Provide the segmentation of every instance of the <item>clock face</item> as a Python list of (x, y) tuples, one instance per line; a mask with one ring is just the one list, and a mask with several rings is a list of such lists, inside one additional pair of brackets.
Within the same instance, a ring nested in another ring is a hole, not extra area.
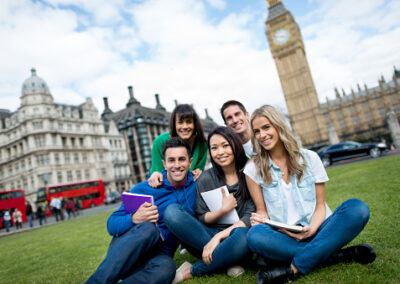
[(286, 43), (289, 39), (290, 38), (290, 34), (288, 30), (283, 28), (280, 28), (282, 29), (279, 29), (274, 33), (273, 38), (274, 42), (278, 45), (282, 45)]

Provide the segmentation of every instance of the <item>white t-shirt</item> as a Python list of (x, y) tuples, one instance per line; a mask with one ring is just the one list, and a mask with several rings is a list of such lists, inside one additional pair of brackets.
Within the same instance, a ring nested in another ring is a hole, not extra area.
[(297, 207), (294, 200), (292, 187), (292, 183), (286, 184), (284, 180), (282, 180), (282, 187), (281, 189), (285, 195), (287, 200), (288, 209), (287, 224), (292, 225), (298, 225), (301, 218)]
[(248, 140), (250, 141), (247, 141), (244, 145), (243, 143), (243, 147), (247, 156), (250, 157), (255, 156), (256, 154), (253, 150), (253, 146), (251, 142), (251, 139)]

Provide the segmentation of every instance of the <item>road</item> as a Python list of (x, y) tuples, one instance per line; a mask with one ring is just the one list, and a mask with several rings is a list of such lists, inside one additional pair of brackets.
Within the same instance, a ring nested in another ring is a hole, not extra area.
[[(346, 164), (350, 164), (355, 163), (362, 162), (374, 159), (375, 158), (371, 158), (370, 156), (362, 156), (364, 157), (360, 157), (352, 159), (344, 160), (337, 162), (335, 162), (331, 165), (326, 168), (331, 168), (341, 166)], [(380, 159), (391, 156), (399, 155), (400, 153), (400, 151), (398, 150), (394, 152), (386, 152), (381, 156), (375, 159)]]

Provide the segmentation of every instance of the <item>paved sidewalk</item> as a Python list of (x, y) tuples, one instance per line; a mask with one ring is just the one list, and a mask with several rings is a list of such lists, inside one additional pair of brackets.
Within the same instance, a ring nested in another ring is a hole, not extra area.
[[(33, 229), (39, 229), (46, 226), (52, 225), (63, 222), (67, 222), (68, 221), (68, 217), (64, 218), (64, 221), (62, 221), (56, 222), (56, 221), (55, 217), (51, 216), (47, 218), (47, 224), (46, 224), (43, 219), (43, 224), (41, 227), (39, 224), (39, 220), (37, 219), (36, 218), (33, 222), (33, 228), (29, 227), (29, 222), (24, 222), (23, 225), (22, 229), (17, 230), (15, 225), (14, 224), (11, 228), (10, 226), (10, 232), (6, 232), (5, 228), (0, 229), (0, 237), (23, 232)], [(120, 207), (120, 203), (116, 203), (116, 204), (105, 205), (101, 205), (93, 208), (89, 208), (82, 210), (79, 211), (79, 216), (74, 217), (76, 218), (80, 218), (81, 217), (90, 215), (95, 214), (100, 212), (112, 210), (113, 211)], [(75, 219), (72, 216), (70, 220), (71, 220)]]

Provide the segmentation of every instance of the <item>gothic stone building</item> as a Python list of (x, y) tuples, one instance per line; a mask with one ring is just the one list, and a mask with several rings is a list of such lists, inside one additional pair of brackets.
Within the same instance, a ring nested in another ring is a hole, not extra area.
[(106, 128), (99, 116), (98, 111), (90, 98), (80, 105), (70, 105), (54, 103), (53, 98), (46, 82), (36, 75), (36, 70), (32, 68), (30, 77), (24, 81), (22, 87), (21, 104), (15, 113), (5, 109), (0, 109), (0, 190), (22, 188), (31, 202), (36, 200), (35, 194), (38, 188), (44, 185), (60, 184), (95, 179), (103, 179), (107, 191), (120, 190), (128, 188), (133, 184), (130, 182), (131, 174), (126, 153), (126, 147), (123, 137), (119, 133), (114, 123), (109, 123)]
[[(112, 112), (108, 104), (108, 98), (104, 98), (104, 104), (105, 108), (102, 114), (102, 119), (106, 125), (112, 121), (116, 124), (119, 131), (123, 136), (128, 146), (127, 149), (134, 183), (140, 182), (145, 180), (151, 167), (151, 158), (152, 145), (155, 138), (161, 134), (169, 130), (169, 120), (171, 113), (166, 110), (160, 103), (159, 95), (155, 94), (156, 108), (150, 108), (143, 106), (134, 96), (133, 89), (130, 85), (128, 88), (129, 94), (129, 99), (125, 108), (116, 112)], [(206, 136), (218, 125), (209, 117), (207, 110), (205, 110), (206, 118), (201, 120)]]
[(280, 0), (268, 0), (268, 17), (266, 22), (268, 42), (277, 68), (289, 115), (289, 119), (293, 129), (300, 138), (304, 146), (315, 148), (330, 143), (328, 129), (333, 130), (341, 140), (353, 139), (363, 141), (381, 138), (391, 138), (386, 120), (386, 114), (392, 110), (396, 113), (397, 118), (400, 118), (400, 101), (399, 72), (395, 69), (392, 81), (385, 82), (384, 78), (379, 79), (377, 87), (369, 88), (365, 85), (363, 89), (358, 86), (357, 91), (352, 90), (350, 94), (340, 93), (336, 90), (336, 99), (320, 104), (318, 98), (307, 59), (304, 44), (299, 27), (293, 17)]

